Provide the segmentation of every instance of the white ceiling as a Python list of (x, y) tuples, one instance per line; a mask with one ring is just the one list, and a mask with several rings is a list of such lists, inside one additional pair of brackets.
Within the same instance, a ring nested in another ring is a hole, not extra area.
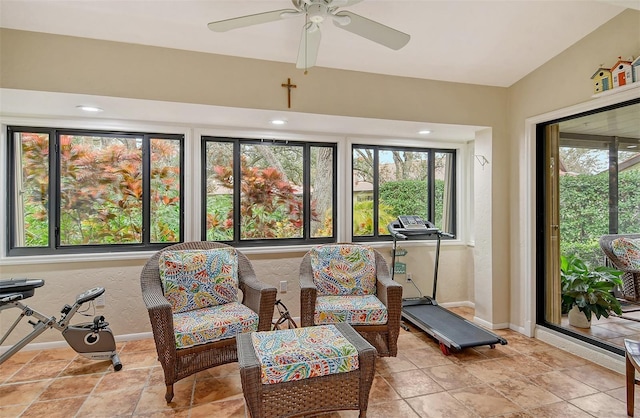
[[(502, 0), (440, 1), (434, 0), (408, 1), (365, 0), (352, 6), (348, 10), (410, 34), (412, 39), (402, 50), (394, 51), (336, 27), (328, 21), (323, 24), (318, 66), (428, 79), (508, 87), (564, 50), (628, 7), (640, 9), (640, 0), (625, 1), (583, 0), (548, 1), (544, 0), (524, 1)], [(300, 17), (219, 33), (208, 30), (207, 22), (292, 7), (290, 0), (258, 1), (126, 0), (0, 0), (0, 27), (151, 45), (284, 62), (295, 63), (304, 19)]]

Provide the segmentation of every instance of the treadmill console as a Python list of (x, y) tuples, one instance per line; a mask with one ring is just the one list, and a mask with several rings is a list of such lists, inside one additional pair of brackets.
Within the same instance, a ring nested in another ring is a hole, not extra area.
[(424, 231), (427, 230), (427, 226), (425, 222), (418, 216), (412, 215), (410, 216), (404, 215), (398, 217), (398, 220), (403, 228), (409, 230), (420, 230)]
[(407, 235), (416, 236), (422, 235), (424, 236), (439, 233), (440, 231), (435, 225), (428, 221), (424, 221), (421, 217), (414, 215), (401, 215), (397, 220), (392, 222), (388, 225), (388, 229), (394, 238), (407, 239)]

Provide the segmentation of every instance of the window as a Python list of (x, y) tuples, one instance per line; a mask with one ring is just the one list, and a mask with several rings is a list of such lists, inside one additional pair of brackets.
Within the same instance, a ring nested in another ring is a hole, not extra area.
[(203, 137), (203, 213), (202, 240), (222, 241), (238, 245), (278, 245), (304, 243), (322, 243), (335, 241), (337, 148), (335, 144), (285, 141), (271, 141), (210, 137)]
[(418, 148), (381, 147), (365, 145), (354, 145), (352, 149), (352, 189), (353, 237), (354, 241), (367, 241), (390, 235), (386, 226), (400, 215), (417, 215), (432, 222), (443, 231), (455, 234), (455, 151)]
[(179, 135), (165, 135), (16, 127), (9, 127), (9, 214), (7, 218), (9, 234), (9, 255), (55, 254), (61, 252), (102, 252), (138, 248), (156, 248), (182, 240), (183, 222), (183, 137)]

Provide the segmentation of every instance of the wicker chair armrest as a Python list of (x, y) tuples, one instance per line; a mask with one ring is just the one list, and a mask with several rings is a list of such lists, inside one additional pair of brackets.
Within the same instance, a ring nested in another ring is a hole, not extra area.
[(308, 252), (303, 258), (300, 267), (299, 283), (300, 285), (300, 304), (301, 326), (304, 327), (314, 325), (314, 317), (317, 294), (317, 289), (313, 281), (313, 277), (311, 264)]
[(162, 294), (161, 289), (159, 293), (156, 289), (147, 288), (142, 293), (143, 299), (148, 311), (159, 360), (166, 365), (171, 365), (175, 364), (177, 356), (171, 305)]
[(259, 315), (259, 320), (258, 331), (267, 331), (271, 329), (273, 319), (273, 315), (277, 293), (277, 289), (269, 284), (260, 281), (252, 274), (250, 275), (245, 275), (240, 282), (240, 289), (243, 295), (242, 303), (248, 307)]
[(388, 308), (395, 304), (401, 305), (402, 293), (403, 288), (401, 284), (391, 279), (388, 267), (386, 262), (382, 255), (377, 251), (375, 252), (376, 258), (376, 295), (381, 302)]

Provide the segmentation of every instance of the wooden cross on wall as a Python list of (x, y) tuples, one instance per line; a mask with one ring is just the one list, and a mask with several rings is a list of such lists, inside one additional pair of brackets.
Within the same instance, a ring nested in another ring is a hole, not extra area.
[(289, 77), (286, 84), (281, 84), (282, 87), (286, 87), (288, 90), (288, 108), (291, 108), (291, 89), (297, 87), (297, 85), (293, 84), (291, 84), (291, 81)]

